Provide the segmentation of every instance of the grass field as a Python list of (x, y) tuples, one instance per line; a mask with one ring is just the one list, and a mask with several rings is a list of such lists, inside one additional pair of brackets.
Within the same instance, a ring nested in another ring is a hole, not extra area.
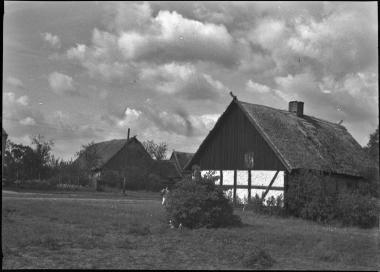
[[(315, 269), (342, 270), (379, 270), (379, 229), (366, 230), (355, 228), (335, 228), (297, 219), (260, 216), (251, 212), (236, 210), (245, 224), (242, 228), (209, 229), (187, 230), (170, 229), (165, 218), (165, 212), (160, 203), (159, 194), (129, 193), (126, 198), (114, 193), (68, 193), (64, 194), (20, 193), (3, 193), (2, 214), (3, 268), (50, 268), (147, 269)], [(274, 261), (270, 264), (260, 263), (254, 257), (260, 249), (269, 254)]]

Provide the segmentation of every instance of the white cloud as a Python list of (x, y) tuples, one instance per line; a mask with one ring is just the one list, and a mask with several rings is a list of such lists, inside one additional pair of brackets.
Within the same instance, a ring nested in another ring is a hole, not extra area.
[(29, 100), (28, 96), (27, 96), (23, 95), (25, 96), (20, 96), (16, 101), (20, 104), (24, 106), (27, 106), (29, 104)]
[(253, 43), (259, 44), (264, 48), (269, 49), (273, 49), (279, 46), (279, 44), (284, 38), (288, 30), (287, 29), (284, 21), (282, 21), (270, 18), (265, 18), (259, 22), (258, 26), (248, 34), (248, 39)]
[(136, 122), (139, 118), (142, 112), (132, 108), (127, 107), (124, 113), (122, 120), (117, 121), (117, 125), (120, 127), (125, 127), (130, 126)]
[(159, 12), (156, 17), (150, 19), (148, 29), (142, 32), (134, 30), (123, 31), (118, 40), (118, 46), (126, 59), (139, 60), (153, 60), (162, 62), (173, 61), (185, 61), (192, 60), (210, 61), (227, 65), (231, 65), (236, 59), (233, 39), (224, 26), (210, 23), (204, 23), (186, 18), (174, 11), (172, 12), (164, 10)]
[(22, 81), (19, 79), (11, 76), (7, 78), (7, 82), (13, 86), (20, 88), (24, 87), (24, 85)]
[(15, 93), (11, 92), (5, 92), (4, 95), (4, 104), (6, 105), (10, 105), (16, 103), (19, 105), (23, 106), (27, 106), (29, 104), (29, 100), (28, 96), (24, 95), (25, 96), (20, 96), (20, 97), (16, 99), (16, 97)]
[(36, 123), (34, 119), (30, 117), (26, 117), (25, 119), (20, 120), (20, 124), (25, 125), (35, 125)]
[(46, 32), (41, 34), (44, 41), (48, 43), (54, 48), (59, 48), (61, 47), (61, 43), (60, 38), (56, 35), (54, 35), (50, 33)]
[(51, 88), (56, 94), (61, 94), (59, 95), (65, 94), (69, 94), (73, 95), (74, 94), (78, 94), (73, 85), (73, 78), (69, 76), (62, 73), (56, 72), (52, 72), (49, 76), (48, 80)]
[(74, 59), (83, 60), (85, 56), (86, 50), (86, 45), (82, 44), (77, 44), (77, 46), (69, 49), (67, 52), (67, 57), (70, 59)]
[(247, 89), (248, 89), (252, 91), (260, 93), (268, 93), (270, 92), (270, 88), (268, 86), (257, 83), (252, 81), (253, 80), (248, 80), (246, 84)]
[(195, 65), (189, 64), (167, 63), (167, 64), (152, 67), (142, 68), (140, 75), (140, 81), (144, 82), (159, 93), (176, 95), (180, 97), (192, 100), (203, 100), (211, 99), (218, 100), (222, 95), (226, 93), (226, 88), (223, 83), (213, 78), (209, 74), (197, 72)]

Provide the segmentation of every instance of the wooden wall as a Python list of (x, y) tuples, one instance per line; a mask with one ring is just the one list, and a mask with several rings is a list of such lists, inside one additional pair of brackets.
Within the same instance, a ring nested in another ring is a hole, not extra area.
[(285, 170), (284, 166), (263, 138), (236, 104), (231, 104), (232, 109), (224, 115), (221, 125), (217, 127), (215, 132), (198, 155), (194, 162), (204, 169), (242, 170), (246, 169), (244, 161), (244, 153), (254, 151), (254, 170)]

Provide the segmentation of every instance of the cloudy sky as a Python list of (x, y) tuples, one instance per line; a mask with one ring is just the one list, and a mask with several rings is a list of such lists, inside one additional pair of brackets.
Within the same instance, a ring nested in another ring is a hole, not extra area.
[(11, 140), (18, 143), (30, 144), (30, 136), (40, 134), (55, 140), (54, 153), (66, 159), (73, 157), (80, 146), (93, 140), (100, 141), (126, 137), (128, 127), (141, 140), (167, 141), (170, 149), (194, 152), (230, 101), (229, 90), (241, 100), (286, 110), (289, 100), (305, 101), (305, 114), (336, 122), (343, 120), (343, 124), (361, 145), (365, 145), (378, 123), (378, 31), (376, 2), (304, 2), (127, 2), (5, 2), (3, 50), (3, 125)]

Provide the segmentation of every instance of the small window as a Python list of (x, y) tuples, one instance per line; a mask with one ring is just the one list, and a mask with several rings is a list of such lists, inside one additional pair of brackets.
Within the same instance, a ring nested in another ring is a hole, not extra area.
[(253, 152), (249, 152), (245, 153), (244, 158), (245, 166), (249, 169), (253, 169), (254, 167), (254, 152), (252, 151)]

